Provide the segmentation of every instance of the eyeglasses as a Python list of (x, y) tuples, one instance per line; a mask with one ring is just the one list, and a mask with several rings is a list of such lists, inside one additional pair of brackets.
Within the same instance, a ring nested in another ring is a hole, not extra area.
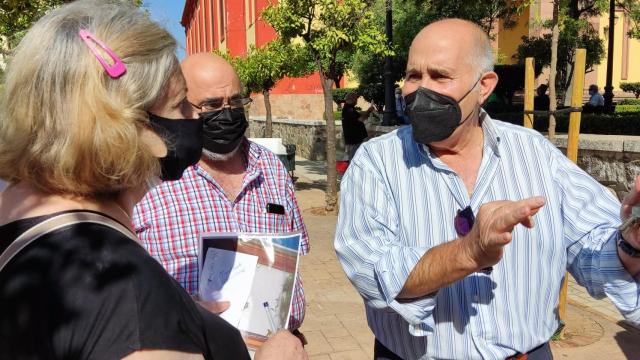
[(241, 108), (246, 106), (250, 104), (253, 100), (249, 97), (232, 97), (225, 105), (224, 98), (219, 98), (207, 100), (198, 105), (191, 103), (192, 106), (201, 112), (210, 112), (222, 110), (223, 108), (228, 107), (232, 109)]
[[(464, 236), (468, 235), (472, 228), (475, 222), (475, 216), (470, 206), (468, 206), (462, 210), (458, 210), (456, 215), (454, 219), (454, 225), (456, 232), (460, 236)], [(480, 271), (486, 274), (491, 274), (493, 270), (493, 267), (486, 267)]]

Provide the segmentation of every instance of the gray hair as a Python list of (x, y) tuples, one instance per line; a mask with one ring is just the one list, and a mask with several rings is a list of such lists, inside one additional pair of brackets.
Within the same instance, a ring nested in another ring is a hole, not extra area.
[(486, 41), (483, 40), (478, 42), (475, 47), (474, 51), (472, 51), (473, 57), (470, 62), (477, 70), (479, 76), (482, 74), (493, 71), (495, 62), (494, 57), (494, 52), (490, 41), (487, 36)]
[(474, 48), (470, 53), (471, 58), (469, 60), (469, 64), (476, 69), (478, 76), (487, 72), (494, 71), (495, 57), (492, 44), (490, 39), (481, 27), (475, 23), (471, 23), (476, 27), (475, 35)]

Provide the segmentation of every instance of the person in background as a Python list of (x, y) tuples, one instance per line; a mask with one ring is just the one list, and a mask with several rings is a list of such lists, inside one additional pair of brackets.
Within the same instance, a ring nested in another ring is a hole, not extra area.
[[(175, 54), (176, 43), (170, 34), (129, 1), (79, 0), (50, 11), (31, 27), (16, 49), (6, 73), (0, 112), (0, 177), (11, 184), (0, 196), (0, 351), (2, 359), (249, 359), (248, 351), (238, 331), (221, 318), (199, 306), (139, 243), (130, 224), (134, 204), (159, 180), (178, 180), (186, 167), (198, 161), (202, 146), (202, 126), (185, 97), (186, 85)], [(306, 355), (298, 339), (283, 331), (269, 340), (255, 356), (261, 359), (306, 359)]]
[(358, 148), (368, 137), (368, 133), (366, 128), (364, 122), (374, 110), (374, 106), (370, 106), (366, 111), (361, 113), (355, 108), (359, 95), (352, 91), (345, 96), (345, 102), (342, 111), (342, 127), (345, 146), (345, 151), (349, 161), (353, 158)]
[(407, 117), (405, 112), (406, 108), (406, 104), (403, 96), (402, 95), (402, 89), (400, 88), (396, 88), (395, 91), (396, 110), (396, 114), (397, 120), (399, 125), (404, 125), (409, 124), (408, 117)]
[(549, 96), (546, 94), (548, 87), (548, 85), (544, 84), (540, 84), (536, 90), (537, 95), (534, 99), (534, 110), (547, 111), (549, 110), (550, 104), (550, 100)]
[(595, 84), (591, 84), (588, 89), (590, 97), (588, 103), (584, 107), (585, 112), (601, 113), (604, 109), (604, 98), (599, 92), (599, 87)]
[[(208, 53), (199, 53), (188, 56), (182, 63), (188, 89), (187, 98), (204, 123), (204, 141), (201, 159), (198, 163), (188, 167), (181, 180), (163, 183), (149, 192), (135, 208), (133, 217), (135, 230), (144, 246), (189, 293), (195, 296), (199, 289), (198, 240), (201, 234), (212, 232), (282, 233), (295, 232), (302, 233), (300, 253), (305, 256), (309, 250), (308, 234), (299, 209), (292, 180), (281, 161), (269, 150), (246, 139), (245, 132), (248, 126), (244, 106), (252, 101), (243, 93), (239, 78), (232, 66), (221, 57)], [(306, 341), (298, 329), (304, 320), (305, 300), (301, 275), (297, 275), (288, 328), (304, 342)]]

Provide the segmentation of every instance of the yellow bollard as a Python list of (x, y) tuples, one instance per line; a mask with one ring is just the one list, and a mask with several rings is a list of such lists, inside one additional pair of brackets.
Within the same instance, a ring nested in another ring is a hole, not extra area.
[[(586, 56), (586, 49), (577, 49), (575, 57), (571, 106), (575, 108), (582, 108), (582, 103), (584, 84)], [(570, 117), (567, 150), (567, 157), (576, 164), (577, 162), (578, 147), (580, 130), (581, 112), (571, 112)], [(566, 319), (566, 308), (568, 285), (568, 273), (566, 273), (564, 279), (559, 298), (559, 307), (558, 311), (560, 320)], [(564, 338), (564, 329), (560, 333), (560, 338)]]
[[(573, 84), (571, 106), (575, 108), (579, 108), (582, 107), (582, 102), (584, 85), (586, 54), (586, 49), (577, 49), (574, 70), (574, 80)], [(570, 115), (570, 120), (568, 136), (567, 153), (567, 157), (575, 163), (577, 163), (578, 143), (580, 130), (581, 114), (580, 112), (572, 112)]]
[[(528, 57), (525, 61), (525, 76), (524, 109), (526, 111), (530, 111), (534, 110), (534, 84), (535, 80), (534, 69), (534, 58)], [(529, 128), (533, 128), (534, 118), (533, 114), (524, 114), (524, 127)]]

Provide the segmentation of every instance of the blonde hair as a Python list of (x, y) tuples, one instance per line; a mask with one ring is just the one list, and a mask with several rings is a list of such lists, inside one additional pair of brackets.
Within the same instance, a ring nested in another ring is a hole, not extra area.
[[(0, 177), (13, 183), (22, 181), (30, 183), (46, 193), (71, 194), (85, 196), (97, 196), (117, 193), (140, 185), (159, 174), (159, 163), (140, 136), (140, 132), (149, 122), (146, 111), (164, 95), (169, 81), (180, 69), (175, 53), (176, 43), (169, 33), (151, 20), (147, 14), (127, 1), (80, 0), (49, 12), (30, 29), (17, 48), (6, 73), (5, 90), (0, 106)], [(79, 29), (87, 29), (118, 55), (126, 65), (126, 73), (118, 79), (111, 78), (79, 36)]]

